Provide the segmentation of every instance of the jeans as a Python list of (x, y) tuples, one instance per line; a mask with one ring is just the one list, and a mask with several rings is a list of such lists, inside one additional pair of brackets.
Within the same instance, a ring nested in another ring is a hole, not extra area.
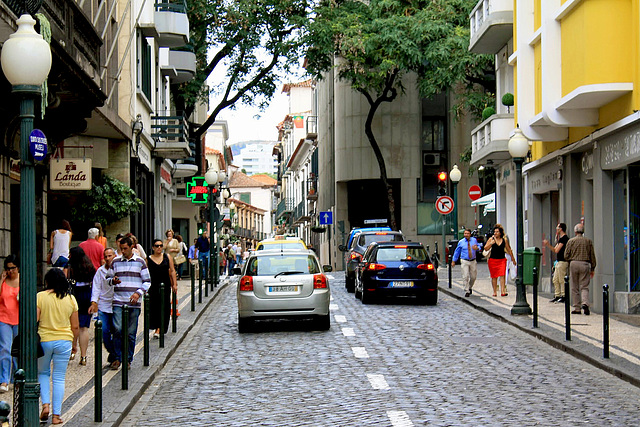
[[(61, 415), (61, 410), (64, 394), (66, 373), (72, 348), (72, 342), (65, 340), (55, 340), (41, 343), (44, 350), (44, 356), (38, 359), (38, 379), (40, 386), (41, 399), (43, 404), (52, 404), (52, 414)], [(53, 387), (53, 403), (51, 399), (50, 386), (50, 377), (52, 379)], [(53, 372), (51, 375), (51, 363), (53, 360)]]
[(18, 325), (12, 325), (0, 322), (0, 383), (4, 383), (9, 384), (11, 380), (12, 368), (12, 363), (14, 372), (17, 368), (17, 362), (10, 354), (13, 341), (18, 332)]
[[(115, 356), (116, 360), (123, 362), (122, 347), (122, 338), (123, 324), (122, 319), (123, 307), (117, 306), (113, 306), (113, 315), (112, 319), (113, 325), (113, 341)], [(128, 340), (129, 345), (128, 352), (128, 361), (131, 362), (134, 354), (138, 323), (138, 319), (141, 309), (139, 308), (133, 308), (129, 307)]]
[(102, 322), (102, 326), (103, 344), (109, 355), (107, 361), (110, 362), (114, 361), (116, 356), (115, 353), (113, 341), (113, 314), (105, 312), (98, 311), (98, 319)]
[(206, 252), (199, 252), (198, 257), (199, 261), (203, 262), (202, 263), (202, 269), (201, 273), (204, 280), (206, 281), (207, 277), (208, 268), (210, 252), (208, 251)]

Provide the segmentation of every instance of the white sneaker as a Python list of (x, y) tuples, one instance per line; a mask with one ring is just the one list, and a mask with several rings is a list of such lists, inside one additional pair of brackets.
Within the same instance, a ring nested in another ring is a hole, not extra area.
[(0, 392), (8, 392), (9, 390), (9, 389), (8, 385), (0, 385)]

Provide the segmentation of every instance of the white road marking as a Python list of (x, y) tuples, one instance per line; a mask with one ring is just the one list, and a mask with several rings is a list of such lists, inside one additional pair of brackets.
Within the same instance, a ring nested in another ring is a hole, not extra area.
[(339, 309), (339, 306), (336, 304), (331, 304), (330, 303), (329, 308), (331, 311), (335, 311)]
[(353, 347), (351, 348), (356, 358), (369, 358), (369, 356), (367, 352), (365, 347)]
[(325, 274), (326, 277), (331, 280), (334, 280), (334, 276), (327, 274)]
[(340, 323), (344, 323), (348, 320), (346, 320), (346, 316), (342, 315), (335, 315), (334, 317), (336, 322)]
[(387, 382), (384, 377), (384, 375), (378, 374), (367, 374), (367, 377), (373, 388), (373, 389), (378, 390), (386, 390), (390, 388)]
[(390, 420), (393, 427), (410, 427), (414, 426), (414, 425), (405, 411), (387, 411), (387, 414)]
[(353, 328), (342, 328), (342, 332), (344, 336), (352, 337), (355, 336), (355, 333)]

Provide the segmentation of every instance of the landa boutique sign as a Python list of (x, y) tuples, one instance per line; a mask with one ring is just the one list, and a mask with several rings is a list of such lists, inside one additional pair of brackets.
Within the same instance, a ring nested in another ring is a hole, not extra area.
[(92, 185), (92, 177), (91, 173), (92, 163), (91, 159), (75, 158), (66, 158), (62, 159), (52, 159), (50, 163), (50, 190), (90, 190)]

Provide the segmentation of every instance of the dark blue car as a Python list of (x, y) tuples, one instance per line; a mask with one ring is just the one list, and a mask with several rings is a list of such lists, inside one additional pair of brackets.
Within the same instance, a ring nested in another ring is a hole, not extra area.
[(438, 293), (437, 288), (438, 278), (437, 273), (424, 246), (418, 242), (383, 242), (381, 243), (372, 243), (365, 252), (356, 272), (355, 295), (365, 304), (386, 296), (415, 296), (420, 304), (437, 305)]

